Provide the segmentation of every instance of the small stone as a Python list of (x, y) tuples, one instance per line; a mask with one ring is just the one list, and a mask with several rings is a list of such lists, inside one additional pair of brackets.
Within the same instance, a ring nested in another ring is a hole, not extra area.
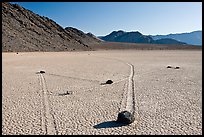
[(119, 113), (118, 116), (117, 121), (118, 123), (129, 124), (133, 123), (135, 119), (134, 116), (134, 115), (127, 111), (123, 111)]
[(45, 73), (45, 71), (40, 71), (40, 73)]
[(179, 69), (181, 67), (176, 66), (178, 67), (175, 67), (175, 69)]
[(65, 94), (69, 95), (73, 93), (72, 91), (67, 91), (67, 93)]
[(167, 68), (173, 68), (171, 66), (167, 66)]
[(108, 80), (107, 82), (106, 80), (106, 84), (112, 84), (114, 82), (112, 80)]

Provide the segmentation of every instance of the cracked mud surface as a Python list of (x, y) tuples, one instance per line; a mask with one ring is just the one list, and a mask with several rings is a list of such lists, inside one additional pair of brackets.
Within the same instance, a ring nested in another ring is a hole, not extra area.
[[(2, 61), (2, 134), (6, 135), (23, 134), (46, 134), (71, 135), (75, 134), (98, 135), (115, 134), (113, 135), (150, 134), (202, 134), (202, 51), (178, 51), (105, 51), (66, 53), (67, 52), (49, 53), (19, 53), (18, 55), (14, 53), (2, 53), (3, 60)], [(116, 124), (115, 121), (119, 112), (127, 109), (133, 111), (136, 119), (134, 123), (126, 126)], [(113, 84), (99, 85), (109, 79), (113, 80)], [(165, 67), (169, 65), (174, 66), (180, 66), (180, 69), (169, 69)], [(45, 70), (46, 73), (40, 74), (35, 74), (41, 70)]]

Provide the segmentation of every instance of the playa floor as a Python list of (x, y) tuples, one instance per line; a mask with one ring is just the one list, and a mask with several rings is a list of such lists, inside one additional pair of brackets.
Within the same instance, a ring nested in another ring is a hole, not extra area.
[[(15, 53), (2, 53), (2, 134), (6, 135), (45, 134), (70, 135), (79, 135), (83, 134), (90, 135), (129, 135), (134, 134), (138, 135), (143, 134), (147, 135), (158, 134), (193, 134), (202, 134), (202, 51), (166, 50), (111, 50), (107, 51), (66, 52), (33, 52), (27, 53), (23, 52)], [(134, 112), (135, 122), (129, 125), (122, 125), (115, 122), (117, 118), (118, 113), (124, 110)], [(103, 84), (108, 80), (112, 80), (113, 84)], [(45, 73), (38, 73), (41, 71), (45, 71)], [(166, 67), (171, 65), (171, 69)]]

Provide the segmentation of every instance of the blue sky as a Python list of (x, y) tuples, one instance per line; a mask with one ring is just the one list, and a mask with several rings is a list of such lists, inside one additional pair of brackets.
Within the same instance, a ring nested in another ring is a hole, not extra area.
[(74, 27), (81, 30), (86, 33), (90, 32), (97, 36), (103, 36), (108, 34), (115, 30), (134, 31), (138, 31), (145, 35), (167, 34), (174, 33), (178, 33), (189, 32), (197, 30), (202, 30), (202, 2), (14, 2), (42, 16), (46, 16), (53, 20), (64, 28), (67, 27)]

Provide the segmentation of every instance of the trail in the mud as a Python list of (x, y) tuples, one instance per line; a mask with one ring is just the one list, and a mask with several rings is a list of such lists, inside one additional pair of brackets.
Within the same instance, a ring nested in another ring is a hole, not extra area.
[(128, 81), (128, 86), (127, 101), (126, 110), (134, 114), (135, 112), (135, 100), (134, 85), (134, 66), (132, 64), (128, 63), (126, 64), (130, 66), (130, 73)]
[(44, 78), (43, 74), (38, 74), (41, 88), (42, 88), (43, 99), (44, 111), (44, 116), (42, 116), (42, 130), (48, 135), (56, 135), (57, 133), (56, 124), (54, 119), (54, 115), (51, 112), (52, 110), (50, 106), (48, 95), (48, 90), (46, 84), (45, 78)]

